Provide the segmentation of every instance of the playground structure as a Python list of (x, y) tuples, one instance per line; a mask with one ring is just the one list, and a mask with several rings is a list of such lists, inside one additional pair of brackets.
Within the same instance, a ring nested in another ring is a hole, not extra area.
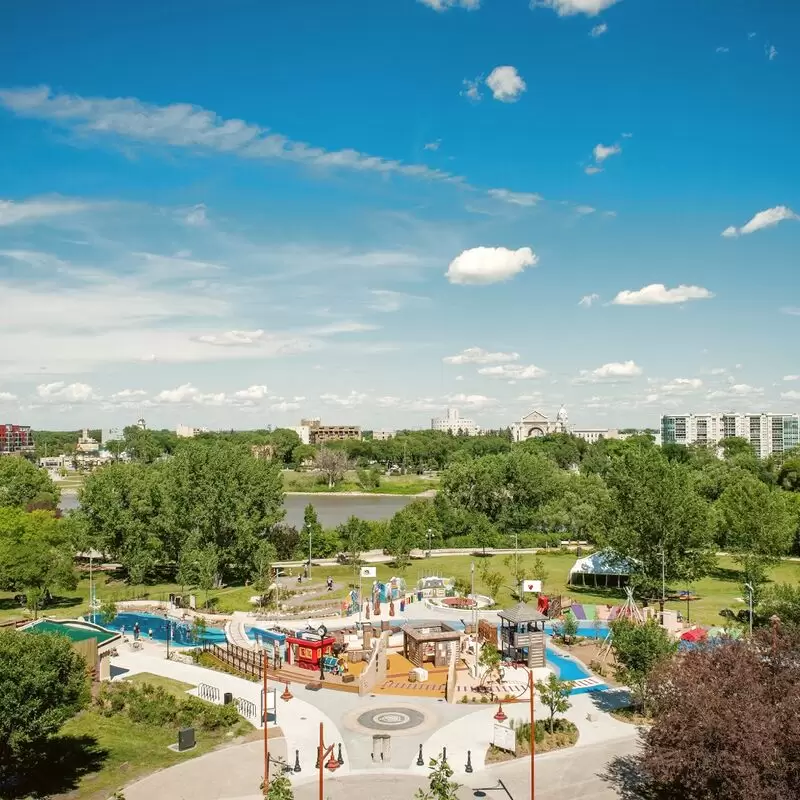
[(544, 625), (548, 618), (537, 609), (524, 603), (520, 603), (511, 609), (498, 612), (501, 622), (500, 631), (500, 648), (503, 659), (513, 664), (525, 664), (528, 668), (545, 667), (545, 642)]

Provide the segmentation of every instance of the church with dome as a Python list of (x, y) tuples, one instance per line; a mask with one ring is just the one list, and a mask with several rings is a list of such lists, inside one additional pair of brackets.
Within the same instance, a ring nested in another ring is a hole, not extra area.
[(601, 438), (619, 438), (619, 432), (615, 429), (574, 429), (570, 424), (566, 407), (562, 404), (557, 413), (554, 421), (541, 412), (535, 409), (511, 425), (512, 440), (518, 442), (558, 433), (567, 433), (583, 439), (591, 443)]

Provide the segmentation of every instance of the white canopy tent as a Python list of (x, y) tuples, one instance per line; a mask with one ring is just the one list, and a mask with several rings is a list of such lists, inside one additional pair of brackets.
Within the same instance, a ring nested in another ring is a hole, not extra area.
[(599, 551), (578, 559), (570, 570), (568, 584), (577, 587), (598, 587), (619, 588), (625, 586), (629, 580), (634, 562), (630, 559), (624, 558), (610, 551)]

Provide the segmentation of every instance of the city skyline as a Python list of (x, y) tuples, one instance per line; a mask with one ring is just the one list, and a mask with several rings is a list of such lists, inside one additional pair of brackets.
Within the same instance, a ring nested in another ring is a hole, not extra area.
[(675, 0), (667, 15), (634, 0), (526, 0), (351, 2), (345, 15), (326, 5), (236, 3), (236, 7), (198, 15), (182, 0), (165, 9), (102, 7), (80, 0), (66, 7), (36, 1), (4, 10), (0, 144), (10, 157), (0, 164), (0, 287), (4, 300), (0, 324), (0, 419), (45, 430), (132, 424), (140, 414), (155, 427), (292, 428), (302, 416), (372, 428), (425, 428), (450, 405), (486, 429), (505, 427), (535, 407), (551, 416), (564, 403), (581, 428), (658, 427), (660, 415), (711, 411), (795, 413), (800, 409), (800, 369), (792, 346), (800, 324), (800, 291), (793, 257), (800, 243), (800, 168), (794, 155), (800, 110), (791, 102), (800, 56), (792, 49), (800, 8)]

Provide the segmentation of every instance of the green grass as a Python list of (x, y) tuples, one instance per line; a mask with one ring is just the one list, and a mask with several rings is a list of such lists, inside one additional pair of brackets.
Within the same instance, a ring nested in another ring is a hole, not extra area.
[(337, 494), (351, 492), (361, 492), (373, 494), (414, 495), (438, 487), (438, 479), (421, 477), (417, 475), (405, 475), (381, 476), (380, 486), (375, 489), (364, 489), (358, 484), (355, 470), (348, 471), (345, 475), (344, 480), (329, 488), (326, 482), (322, 481), (319, 475), (314, 473), (283, 470), (283, 489), (288, 492), (305, 492)]
[(177, 697), (185, 697), (188, 690), (195, 688), (195, 685), (171, 679), (150, 673), (138, 673), (125, 680), (132, 684), (139, 685), (148, 684), (155, 687), (161, 687)]
[[(722, 624), (721, 609), (730, 608), (736, 611), (746, 607), (741, 598), (742, 576), (732, 559), (721, 556), (714, 574), (688, 587), (673, 585), (667, 588), (678, 591), (689, 587), (700, 599), (689, 603), (690, 620), (706, 624)], [(479, 566), (485, 561), (481, 556), (457, 555), (413, 561), (406, 569), (398, 570), (387, 564), (376, 565), (378, 578), (383, 581), (396, 575), (405, 578), (409, 586), (413, 586), (421, 576), (434, 574), (470, 581), (470, 564), (475, 562), (475, 589), (481, 593), (488, 593), (480, 577)], [(572, 589), (566, 586), (568, 573), (575, 560), (574, 554), (560, 552), (541, 555), (547, 574), (544, 584), (545, 593), (569, 595), (575, 602), (619, 604), (625, 597), (622, 593), (613, 591)], [(166, 600), (171, 592), (181, 592), (181, 587), (172, 583), (161, 583), (139, 587), (129, 586), (102, 573), (96, 573), (97, 595), (100, 600), (116, 602), (135, 599)], [(84, 579), (70, 596), (57, 599), (56, 605), (45, 609), (44, 616), (75, 617), (86, 611), (88, 606), (88, 579)], [(312, 568), (313, 583), (320, 586), (329, 574), (342, 587), (326, 597), (333, 599), (344, 597), (349, 585), (357, 585), (358, 579), (353, 567), (345, 565)], [(209, 596), (218, 598), (220, 610), (250, 610), (249, 598), (255, 593), (252, 587), (232, 586), (211, 592)], [(504, 574), (507, 579), (495, 599), (502, 607), (512, 603), (512, 578), (505, 562), (506, 556), (487, 556), (488, 567)], [(772, 570), (770, 576), (773, 581), (795, 584), (800, 583), (800, 562), (784, 561)], [(24, 614), (13, 601), (13, 593), (0, 593), (0, 619), (21, 618)], [(665, 606), (686, 615), (686, 602), (668, 601)], [(529, 569), (536, 556), (532, 555), (520, 555), (520, 562)], [(199, 602), (203, 599), (203, 592), (197, 592)]]
[(204, 754), (222, 744), (227, 743), (252, 731), (252, 727), (243, 721), (228, 731), (197, 731), (197, 748), (181, 755), (167, 748), (177, 741), (177, 730), (134, 723), (122, 713), (108, 718), (89, 708), (65, 724), (60, 734), (49, 743), (50, 763), (33, 779), (45, 783), (39, 787), (40, 795), (57, 795), (64, 800), (106, 800), (114, 792), (126, 784), (155, 771)]

